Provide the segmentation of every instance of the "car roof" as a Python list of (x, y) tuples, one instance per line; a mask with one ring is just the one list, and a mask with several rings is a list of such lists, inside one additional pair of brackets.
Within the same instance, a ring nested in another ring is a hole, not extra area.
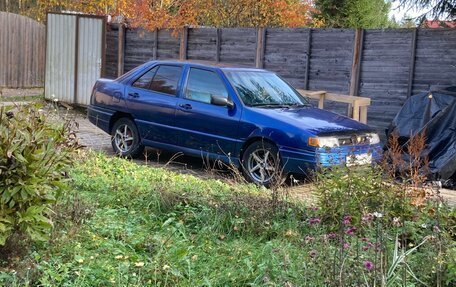
[(263, 69), (254, 68), (248, 65), (223, 63), (213, 61), (191, 60), (183, 60), (185, 61), (177, 60), (160, 60), (156, 61), (150, 61), (154, 63), (165, 64), (181, 64), (194, 66), (199, 67), (217, 68), (222, 70), (233, 71), (256, 71), (269, 72)]

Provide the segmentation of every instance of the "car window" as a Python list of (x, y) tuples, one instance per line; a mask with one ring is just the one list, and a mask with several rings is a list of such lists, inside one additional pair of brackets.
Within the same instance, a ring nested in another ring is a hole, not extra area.
[(156, 66), (144, 74), (133, 83), (133, 87), (148, 89), (150, 85), (151, 81), (154, 76), (156, 71), (157, 71), (158, 67)]
[(150, 88), (151, 90), (172, 95), (176, 95), (177, 87), (179, 80), (181, 75), (182, 67), (174, 66), (166, 66), (164, 65), (159, 67), (151, 83)]
[(189, 73), (186, 91), (185, 96), (188, 99), (207, 103), (211, 103), (211, 95), (228, 98), (228, 92), (223, 82), (219, 76), (215, 72), (196, 68), (191, 68)]

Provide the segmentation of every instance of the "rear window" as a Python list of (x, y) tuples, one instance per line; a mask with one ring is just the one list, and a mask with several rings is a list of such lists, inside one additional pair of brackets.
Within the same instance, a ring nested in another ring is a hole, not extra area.
[(150, 85), (151, 90), (171, 95), (176, 95), (178, 83), (181, 76), (182, 67), (174, 66), (166, 66), (164, 65), (159, 67)]

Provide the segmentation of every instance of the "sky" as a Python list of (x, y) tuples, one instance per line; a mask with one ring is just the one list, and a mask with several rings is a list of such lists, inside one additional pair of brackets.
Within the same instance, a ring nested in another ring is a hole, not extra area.
[(423, 14), (428, 11), (422, 9), (416, 10), (417, 9), (412, 9), (408, 7), (400, 7), (399, 3), (395, 0), (392, 4), (390, 14), (389, 12), (389, 17), (392, 18), (394, 17), (396, 21), (400, 22), (402, 20), (407, 16), (407, 18), (412, 17), (410, 18), (415, 18), (422, 15)]

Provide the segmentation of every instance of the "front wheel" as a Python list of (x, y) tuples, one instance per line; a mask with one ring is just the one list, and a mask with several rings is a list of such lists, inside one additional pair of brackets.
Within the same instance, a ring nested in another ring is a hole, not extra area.
[(262, 142), (255, 142), (248, 147), (243, 154), (242, 161), (242, 168), (244, 176), (248, 182), (252, 182), (258, 185), (269, 187), (274, 183), (278, 183), (281, 176), (281, 170), (280, 168), (278, 151), (277, 147), (271, 143), (267, 142)]
[(117, 120), (113, 127), (111, 135), (112, 137), (112, 146), (115, 153), (122, 157), (130, 157), (134, 158), (139, 156), (144, 152), (144, 147), (141, 143), (139, 133), (137, 128), (135, 124), (131, 119), (127, 118), (122, 118)]

